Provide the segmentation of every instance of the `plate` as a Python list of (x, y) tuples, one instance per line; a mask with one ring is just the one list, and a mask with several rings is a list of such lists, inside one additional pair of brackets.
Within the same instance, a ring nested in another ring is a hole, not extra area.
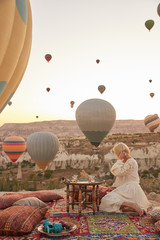
[[(74, 224), (73, 223), (71, 229), (67, 231), (68, 230), (63, 229), (60, 233), (48, 233), (44, 231), (43, 230), (43, 224), (38, 227), (38, 231), (49, 236), (55, 236), (53, 237), (60, 236), (69, 235), (69, 234), (75, 230), (76, 230), (77, 226)], [(69, 223), (70, 225), (72, 224), (70, 223)]]

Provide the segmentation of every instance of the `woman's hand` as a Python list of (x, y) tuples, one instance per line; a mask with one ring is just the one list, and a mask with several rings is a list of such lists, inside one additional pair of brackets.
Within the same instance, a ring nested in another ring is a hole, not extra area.
[(80, 173), (80, 178), (88, 178), (88, 174), (84, 171), (86, 170), (82, 170)]

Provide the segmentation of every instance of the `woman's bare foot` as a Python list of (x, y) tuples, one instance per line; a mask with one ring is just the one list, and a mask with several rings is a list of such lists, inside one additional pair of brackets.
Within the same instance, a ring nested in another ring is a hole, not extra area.
[(125, 206), (129, 207), (133, 209), (141, 216), (146, 213), (145, 212), (141, 207), (140, 209), (140, 206), (136, 203), (124, 202), (122, 205), (122, 207)]

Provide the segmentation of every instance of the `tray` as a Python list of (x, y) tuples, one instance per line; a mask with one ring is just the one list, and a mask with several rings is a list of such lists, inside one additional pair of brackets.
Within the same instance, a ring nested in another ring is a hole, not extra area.
[(68, 235), (75, 230), (76, 230), (77, 226), (74, 224), (72, 224), (72, 226), (70, 230), (66, 230), (64, 229), (59, 233), (48, 233), (44, 231), (43, 230), (43, 224), (38, 227), (38, 231), (49, 236), (53, 236), (54, 237), (59, 236), (63, 236)]

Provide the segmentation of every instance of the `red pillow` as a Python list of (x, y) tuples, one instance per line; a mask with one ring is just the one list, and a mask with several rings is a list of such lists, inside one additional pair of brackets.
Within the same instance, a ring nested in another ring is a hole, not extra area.
[(22, 193), (18, 193), (16, 194), (8, 195), (0, 196), (0, 209), (2, 209), (12, 206), (13, 203), (19, 200), (24, 197)]
[(47, 209), (46, 207), (40, 208), (42, 207), (28, 206), (12, 206), (0, 212), (0, 235), (15, 236), (19, 236), (30, 233), (34, 228), (41, 220), (45, 215), (47, 211)]
[(65, 198), (61, 195), (52, 191), (44, 190), (40, 190), (42, 191), (37, 191), (33, 192), (23, 193), (24, 197), (36, 197), (42, 201), (44, 202), (48, 202), (56, 200), (64, 199)]
[[(99, 199), (101, 204), (101, 199), (107, 194), (112, 191), (111, 187), (107, 187), (100, 185), (99, 188)], [(88, 202), (92, 202), (92, 192), (88, 192), (87, 194), (88, 200), (87, 198), (87, 202), (90, 201)], [(76, 192), (75, 196), (75, 200), (78, 201), (79, 192)], [(87, 186), (87, 190), (92, 190), (93, 187), (91, 186)], [(78, 185), (77, 188), (78, 190)]]

